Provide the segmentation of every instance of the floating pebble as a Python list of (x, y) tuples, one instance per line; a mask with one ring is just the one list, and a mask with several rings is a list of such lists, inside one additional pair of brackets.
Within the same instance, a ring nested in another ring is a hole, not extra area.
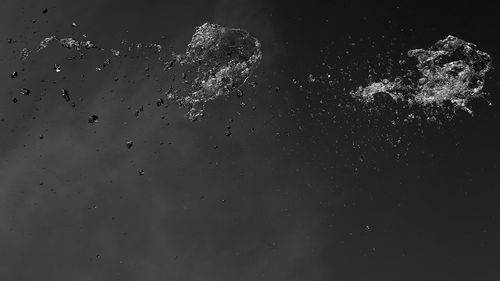
[(70, 97), (67, 90), (66, 89), (62, 89), (64, 90), (61, 90), (61, 94), (66, 102), (70, 102)]
[(133, 141), (127, 141), (126, 143), (126, 147), (127, 149), (131, 149), (133, 145)]
[(26, 95), (26, 96), (30, 95), (31, 92), (32, 91), (26, 88), (22, 88), (20, 91), (20, 92), (22, 95)]
[(93, 123), (98, 122), (99, 117), (96, 115), (92, 115), (88, 118), (88, 122), (92, 124)]

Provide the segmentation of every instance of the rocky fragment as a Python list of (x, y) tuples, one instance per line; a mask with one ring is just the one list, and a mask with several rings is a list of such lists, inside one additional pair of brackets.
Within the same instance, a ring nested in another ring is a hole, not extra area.
[(192, 120), (196, 120), (203, 115), (203, 107), (205, 103), (221, 96), (225, 96), (242, 86), (259, 63), (262, 57), (261, 48), (261, 44), (259, 40), (246, 31), (238, 28), (230, 28), (215, 24), (205, 23), (197, 28), (190, 42), (187, 47), (185, 54), (175, 55), (173, 60), (165, 63), (165, 68), (169, 69), (176, 63), (194, 65), (196, 76), (191, 86), (191, 91), (187, 96), (179, 97), (169, 97), (170, 100), (175, 99), (180, 105), (189, 109), (187, 117)]
[(398, 77), (392, 81), (388, 80), (373, 83), (368, 86), (361, 87), (350, 93), (355, 97), (366, 102), (373, 102), (375, 95), (384, 94), (395, 100), (402, 100), (411, 105), (416, 104), (422, 106), (442, 106), (447, 102), (451, 103), (455, 109), (461, 109), (471, 113), (473, 112), (466, 106), (471, 100), (487, 95), (483, 90), (486, 75), (492, 68), (492, 59), (490, 55), (478, 49), (476, 45), (450, 35), (444, 39), (438, 41), (428, 49), (416, 49), (408, 51), (408, 56), (418, 60), (416, 67), (417, 76), (411, 76), (412, 70), (408, 70), (409, 74), (404, 77)]

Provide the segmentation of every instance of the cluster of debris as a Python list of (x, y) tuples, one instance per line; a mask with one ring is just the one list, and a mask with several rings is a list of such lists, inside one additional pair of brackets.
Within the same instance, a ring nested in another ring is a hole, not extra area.
[[(188, 109), (186, 116), (191, 120), (196, 120), (203, 115), (205, 103), (221, 96), (225, 96), (232, 92), (237, 90), (242, 86), (259, 63), (262, 57), (260, 42), (247, 31), (237, 28), (230, 28), (215, 24), (205, 23), (197, 28), (184, 54), (173, 54), (171, 59), (167, 58), (167, 62), (163, 62), (165, 71), (176, 65), (186, 65), (194, 68), (195, 78), (191, 82), (188, 90), (177, 90), (166, 93), (166, 101), (177, 103), (182, 107)], [(59, 38), (55, 36), (49, 36), (42, 40), (34, 51), (24, 47), (20, 54), (21, 60), (25, 60), (33, 53), (38, 53), (53, 43), (57, 43), (63, 47), (80, 51), (87, 49), (97, 49), (101, 51), (106, 51), (98, 47), (93, 42), (86, 40), (81, 41), (71, 38)], [(128, 46), (128, 52), (144, 48), (152, 49), (156, 55), (162, 51), (162, 46), (156, 43), (148, 44), (139, 43), (135, 44), (122, 40), (122, 45)], [(117, 57), (121, 55), (120, 50), (110, 49), (111, 57)], [(55, 64), (56, 73), (61, 71), (60, 66)], [(110, 63), (110, 58), (101, 66), (104, 67)], [(101, 71), (102, 67), (97, 67), (95, 71)], [(187, 82), (185, 72), (182, 77)]]

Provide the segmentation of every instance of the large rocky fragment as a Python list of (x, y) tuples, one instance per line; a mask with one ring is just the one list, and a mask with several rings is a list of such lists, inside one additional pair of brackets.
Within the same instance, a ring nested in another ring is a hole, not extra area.
[[(442, 106), (444, 102), (451, 102), (454, 107), (473, 113), (466, 105), (471, 100), (486, 95), (483, 89), (486, 73), (492, 69), (492, 59), (489, 54), (479, 50), (476, 45), (450, 35), (444, 39), (438, 41), (428, 49), (413, 49), (408, 52), (408, 56), (418, 59), (417, 70), (417, 76), (398, 77), (392, 81), (386, 80), (375, 82), (368, 86), (359, 88), (350, 94), (366, 102), (372, 102), (376, 94), (385, 94), (396, 100), (404, 100), (410, 104)], [(415, 71), (409, 70), (409, 74)]]
[[(169, 97), (176, 100), (182, 105), (190, 109), (187, 115), (190, 119), (194, 120), (203, 115), (203, 106), (206, 102), (214, 99), (218, 97), (227, 95), (242, 86), (259, 63), (262, 57), (260, 42), (248, 32), (242, 29), (236, 28), (230, 28), (215, 24), (206, 23), (197, 27), (187, 48), (185, 54), (175, 56), (175, 61), (181, 64), (189, 64), (194, 66), (196, 70), (196, 76), (191, 86), (191, 91), (187, 96), (179, 97)], [(167, 64), (172, 65), (172, 61)]]

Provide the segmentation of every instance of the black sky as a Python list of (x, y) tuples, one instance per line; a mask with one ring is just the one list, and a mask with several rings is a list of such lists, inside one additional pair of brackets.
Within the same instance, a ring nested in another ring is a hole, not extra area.
[[(347, 97), (349, 91), (368, 82), (363, 66), (384, 70), (388, 58), (396, 59), (410, 48), (425, 48), (450, 34), (474, 43), (493, 57), (494, 66), (500, 55), (495, 9), (475, 1), (466, 5), (425, 2), (403, 3), (366, 3), (359, 1), (115, 1), (9, 1), (0, 3), (0, 84), (2, 88), (0, 115), (0, 280), (375, 280), (499, 280), (500, 270), (500, 246), (498, 174), (499, 145), (498, 73), (492, 72), (485, 88), (493, 105), (480, 101), (473, 104), (474, 118), (462, 112), (440, 125), (433, 123), (393, 123), (395, 112), (366, 113)], [(252, 79), (256, 86), (245, 85), (243, 98), (232, 96), (214, 101), (207, 106), (207, 118), (193, 123), (183, 117), (184, 110), (172, 105), (158, 108), (154, 102), (180, 77), (180, 70), (163, 72), (155, 56), (147, 51), (115, 60), (100, 72), (94, 70), (107, 58), (101, 52), (90, 50), (84, 59), (66, 60), (73, 52), (54, 45), (22, 62), (17, 58), (21, 48), (37, 46), (41, 39), (51, 35), (80, 38), (84, 35), (103, 48), (122, 48), (121, 41), (162, 43), (166, 53), (183, 51), (196, 27), (207, 21), (248, 30), (263, 43), (263, 61)], [(308, 74), (340, 73), (347, 69), (351, 75), (333, 88), (305, 82)], [(76, 108), (61, 98), (60, 90), (67, 89)], [(97, 123), (89, 124), (87, 118), (94, 114), (100, 116)], [(18, 94), (21, 87), (31, 89), (29, 97)], [(62, 73), (54, 73), (55, 62), (62, 66)], [(124, 145), (131, 139), (135, 143), (130, 150)], [(9, 76), (14, 70), (20, 74), (14, 79)], [(142, 106), (144, 110), (136, 117), (134, 112)], [(291, 82), (296, 78), (304, 88)]]

